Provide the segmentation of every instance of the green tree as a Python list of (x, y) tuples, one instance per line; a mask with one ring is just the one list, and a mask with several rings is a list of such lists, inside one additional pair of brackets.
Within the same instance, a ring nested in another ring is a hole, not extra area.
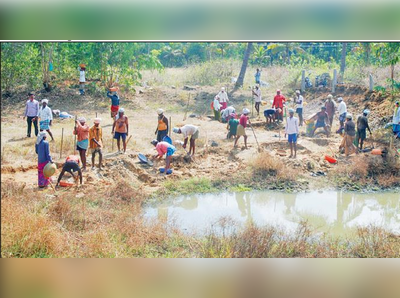
[(378, 43), (374, 44), (375, 54), (377, 56), (379, 61), (382, 66), (389, 66), (390, 68), (390, 78), (392, 90), (392, 95), (394, 91), (394, 83), (395, 85), (394, 77), (395, 65), (399, 62), (400, 58), (400, 43), (392, 42), (388, 43)]

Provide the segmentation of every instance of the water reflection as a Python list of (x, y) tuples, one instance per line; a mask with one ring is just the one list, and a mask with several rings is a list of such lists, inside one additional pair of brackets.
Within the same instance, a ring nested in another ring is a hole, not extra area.
[(169, 202), (161, 204), (155, 207), (149, 207), (145, 209), (145, 216), (150, 218), (154, 217), (174, 219), (178, 225), (185, 230), (200, 232), (208, 228), (222, 217), (228, 216), (241, 223), (254, 222), (260, 225), (272, 224), (291, 230), (295, 229), (301, 220), (307, 220), (313, 227), (322, 232), (327, 232), (333, 235), (340, 235), (352, 228), (371, 224), (382, 226), (400, 234), (400, 193), (363, 194), (336, 192), (317, 192), (294, 194), (277, 193), (261, 191), (259, 192), (225, 193), (184, 196), (179, 197)]

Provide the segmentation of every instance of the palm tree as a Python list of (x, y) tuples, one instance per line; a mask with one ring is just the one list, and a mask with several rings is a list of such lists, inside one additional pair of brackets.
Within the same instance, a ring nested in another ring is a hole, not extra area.
[(252, 50), (252, 43), (248, 43), (247, 48), (245, 52), (241, 68), (240, 73), (235, 85), (235, 88), (239, 88), (239, 87), (243, 86), (243, 83), (247, 67), (250, 54)]

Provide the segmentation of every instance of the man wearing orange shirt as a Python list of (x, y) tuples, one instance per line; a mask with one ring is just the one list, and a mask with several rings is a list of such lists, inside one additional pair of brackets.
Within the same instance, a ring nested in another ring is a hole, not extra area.
[(281, 92), (278, 88), (277, 93), (277, 94), (274, 98), (273, 105), (272, 103), (272, 108), (278, 109), (277, 110), (276, 115), (276, 119), (283, 121), (283, 109), (286, 99), (282, 94), (281, 96)]

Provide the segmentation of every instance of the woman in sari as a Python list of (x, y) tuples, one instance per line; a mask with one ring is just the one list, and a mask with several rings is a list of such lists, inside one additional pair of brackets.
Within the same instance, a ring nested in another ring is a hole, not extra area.
[(38, 135), (35, 146), (35, 150), (38, 155), (38, 184), (40, 188), (43, 188), (47, 186), (50, 182), (50, 178), (45, 177), (43, 171), (44, 167), (50, 162), (52, 163), (53, 162), (50, 154), (49, 148), (49, 144), (46, 140), (47, 134), (44, 130), (38, 134)]
[(76, 124), (75, 129), (73, 133), (78, 136), (77, 137), (77, 148), (76, 148), (79, 152), (82, 164), (82, 171), (86, 171), (86, 152), (88, 148), (89, 142), (89, 127), (86, 123), (86, 119), (84, 117), (80, 117), (76, 122)]

